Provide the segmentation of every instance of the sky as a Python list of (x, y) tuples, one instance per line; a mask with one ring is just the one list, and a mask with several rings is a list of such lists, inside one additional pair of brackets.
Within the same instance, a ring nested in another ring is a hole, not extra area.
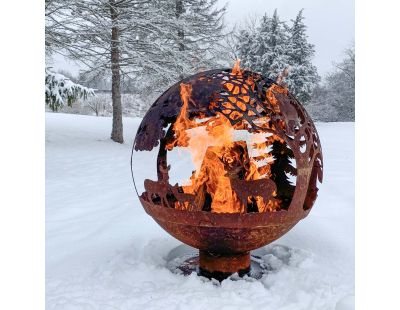
[[(339, 61), (343, 58), (343, 51), (354, 42), (354, 0), (281, 0), (277, 1), (261, 0), (217, 0), (221, 6), (227, 3), (227, 10), (225, 18), (228, 27), (233, 27), (235, 24), (240, 25), (244, 24), (248, 18), (256, 16), (260, 17), (265, 13), (272, 15), (274, 10), (278, 9), (278, 14), (283, 21), (289, 21), (295, 17), (300, 9), (304, 9), (305, 22), (308, 28), (309, 42), (315, 45), (315, 56), (312, 62), (317, 66), (319, 74), (323, 76), (334, 68), (332, 62)], [(79, 66), (59, 55), (54, 57), (52, 66), (56, 69), (62, 69), (67, 70), (76, 75), (79, 71)]]

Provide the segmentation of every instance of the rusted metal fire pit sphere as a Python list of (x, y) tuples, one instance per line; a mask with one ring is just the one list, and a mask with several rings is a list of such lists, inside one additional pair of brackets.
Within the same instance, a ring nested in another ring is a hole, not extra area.
[[(160, 226), (177, 239), (199, 250), (199, 274), (221, 280), (236, 272), (242, 275), (250, 271), (250, 251), (271, 243), (287, 232), (310, 212), (317, 196), (317, 181), (322, 182), (322, 153), (317, 130), (304, 108), (284, 87), (251, 71), (236, 68), (202, 72), (187, 78), (172, 86), (156, 100), (143, 118), (135, 137), (133, 155), (133, 167), (143, 164), (135, 160), (136, 154), (156, 154), (154, 166), (145, 168), (155, 172), (139, 181), (134, 172), (135, 186), (144, 209)], [(178, 163), (167, 161), (174, 148), (188, 150), (193, 156), (194, 170), (189, 182), (170, 184), (170, 167)], [(200, 160), (194, 155), (202, 154)]]

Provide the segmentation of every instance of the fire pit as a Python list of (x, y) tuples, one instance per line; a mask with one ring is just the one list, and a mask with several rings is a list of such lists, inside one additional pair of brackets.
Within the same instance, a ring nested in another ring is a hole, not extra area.
[[(250, 251), (271, 243), (290, 230), (298, 221), (307, 216), (317, 197), (317, 181), (322, 182), (322, 154), (318, 134), (312, 121), (303, 107), (283, 86), (256, 73), (240, 69), (237, 63), (233, 69), (213, 70), (200, 73), (185, 79), (170, 88), (156, 100), (142, 120), (134, 142), (132, 163), (136, 191), (145, 210), (160, 226), (177, 239), (199, 250), (199, 274), (221, 280), (236, 272), (243, 275), (250, 271)], [(155, 166), (145, 165), (151, 160)]]

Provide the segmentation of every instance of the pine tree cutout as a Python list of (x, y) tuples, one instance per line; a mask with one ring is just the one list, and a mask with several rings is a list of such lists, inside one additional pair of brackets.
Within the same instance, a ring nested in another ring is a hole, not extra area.
[(287, 175), (287, 173), (293, 176), (297, 174), (295, 168), (291, 164), (290, 159), (294, 159), (294, 155), (291, 149), (287, 145), (287, 144), (279, 140), (275, 140), (272, 145), (272, 150), (270, 153), (274, 158), (274, 160), (270, 167), (271, 173), (271, 179), (276, 183), (277, 189), (277, 198), (281, 200), (281, 209), (288, 209), (292, 199), (295, 189), (295, 185), (292, 185)]

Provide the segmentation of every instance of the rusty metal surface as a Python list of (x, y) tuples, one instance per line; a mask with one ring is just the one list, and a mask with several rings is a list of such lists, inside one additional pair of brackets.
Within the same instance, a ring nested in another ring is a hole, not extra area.
[(286, 211), (255, 213), (229, 213), (219, 214), (201, 211), (190, 211), (165, 208), (147, 202), (142, 199), (140, 199), (147, 213), (152, 216), (159, 225), (177, 239), (191, 246), (202, 250), (206, 250), (216, 253), (240, 253), (250, 251), (270, 243), (277, 239), (291, 229), (301, 218), (288, 216), (288, 212)]
[[(253, 72), (245, 71), (240, 76), (232, 75), (230, 68), (203, 72), (185, 79), (174, 85), (158, 98), (146, 114), (138, 130), (134, 143), (134, 151), (149, 151), (160, 145), (157, 162), (158, 180), (145, 180), (145, 193), (139, 193), (141, 202), (146, 212), (154, 218), (157, 223), (173, 236), (183, 242), (199, 249), (221, 254), (243, 253), (265, 245), (277, 239), (291, 229), (298, 221), (307, 216), (317, 197), (317, 181), (322, 182), (323, 157), (321, 147), (317, 131), (311, 119), (301, 104), (283, 87)], [(169, 184), (169, 164), (165, 146), (173, 134), (171, 125), (167, 131), (167, 126), (174, 123), (178, 116), (183, 103), (180, 97), (179, 86), (181, 82), (191, 84), (193, 89), (188, 109), (189, 117), (212, 117), (218, 112), (223, 114), (233, 126), (240, 126), (245, 122), (248, 126), (248, 131), (253, 133), (264, 132), (279, 137), (279, 141), (273, 148), (295, 160), (296, 168), (278, 161), (272, 165), (272, 177), (268, 179), (248, 181), (240, 180), (232, 180), (232, 187), (243, 204), (252, 195), (262, 196), (266, 200), (276, 199), (271, 194), (277, 191), (282, 207), (274, 211), (234, 213), (213, 213), (196, 204), (194, 195), (183, 192), (178, 184), (174, 185)], [(288, 171), (296, 176), (296, 185), (281, 184), (276, 176), (281, 170)], [(176, 201), (186, 203), (189, 207), (184, 210), (174, 209)], [(267, 119), (265, 123), (258, 120)]]
[(251, 260), (250, 253), (246, 252), (238, 254), (215, 254), (207, 251), (201, 250), (199, 252), (199, 274), (209, 278), (214, 278), (220, 281), (227, 278), (231, 275), (236, 272), (241, 276), (249, 273), (250, 271)]

